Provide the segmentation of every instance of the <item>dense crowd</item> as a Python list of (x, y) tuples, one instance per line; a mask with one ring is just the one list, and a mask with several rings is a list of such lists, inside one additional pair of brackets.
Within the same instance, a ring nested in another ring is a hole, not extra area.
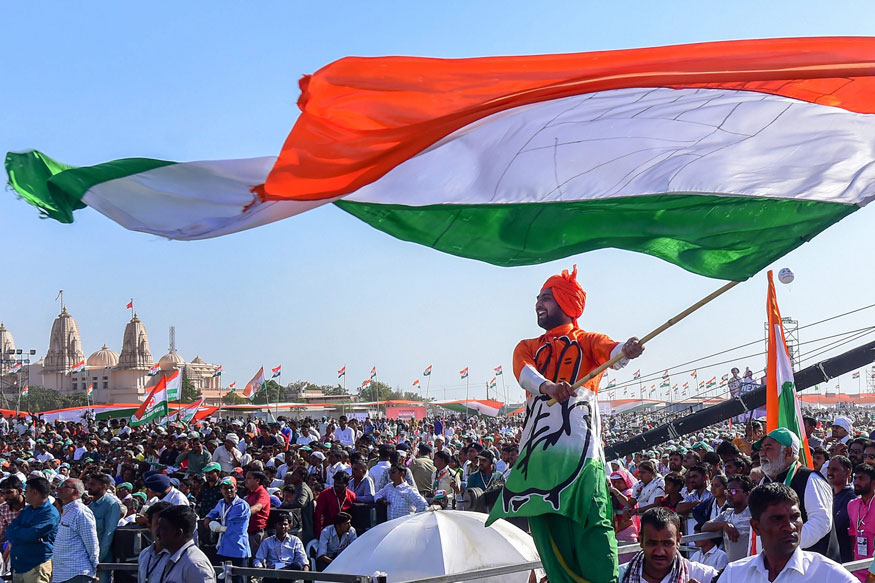
[[(133, 427), (124, 419), (46, 423), (37, 416), (16, 421), (0, 418), (0, 463), (4, 476), (0, 484), (0, 531), (5, 569), (17, 581), (85, 583), (97, 578), (108, 582), (110, 573), (97, 573), (97, 562), (137, 561), (139, 582), (215, 581), (215, 566), (224, 563), (270, 569), (323, 570), (363, 532), (381, 522), (430, 509), (462, 508), (476, 496), (500, 490), (517, 458), (523, 417), (432, 417), (421, 421), (378, 418), (232, 419)], [(760, 421), (740, 418), (607, 464), (609, 494), (614, 508), (614, 526), (619, 544), (639, 544), (643, 550), (625, 548), (620, 552), (624, 582), (658, 559), (644, 543), (651, 528), (674, 529), (678, 536), (700, 532), (719, 533), (717, 538), (697, 541), (684, 576), (705, 582), (731, 564), (756, 555), (758, 537), (751, 530), (751, 497), (757, 484), (786, 483), (795, 494), (804, 519), (799, 547), (842, 563), (872, 556), (875, 539), (875, 513), (870, 513), (875, 486), (875, 442), (868, 439), (875, 422), (869, 411), (850, 408), (837, 417), (825, 410), (810, 410), (805, 422), (815, 469), (803, 468), (804, 444), (786, 432), (765, 436)], [(627, 436), (624, 426), (651, 427), (664, 419), (644, 413), (608, 416), (604, 425), (607, 445)], [(131, 543), (136, 532), (147, 541), (139, 554)]]

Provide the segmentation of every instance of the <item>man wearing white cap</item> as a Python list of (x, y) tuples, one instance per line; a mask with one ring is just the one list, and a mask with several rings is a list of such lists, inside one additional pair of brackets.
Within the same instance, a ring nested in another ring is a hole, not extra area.
[(222, 472), (228, 473), (232, 473), (234, 468), (241, 465), (240, 459), (242, 455), (238, 449), (239, 437), (236, 433), (231, 432), (226, 435), (224, 441), (224, 446), (216, 449), (212, 457), (212, 461), (220, 464)]
[(832, 514), (832, 489), (830, 485), (820, 473), (805, 467), (799, 460), (800, 440), (794, 433), (785, 428), (776, 428), (754, 444), (754, 449), (759, 451), (762, 472), (765, 474), (762, 483), (776, 482), (788, 485), (795, 491), (799, 499), (803, 522), (799, 547), (808, 551), (817, 552), (837, 562), (841, 560)]
[(837, 442), (847, 445), (852, 438), (853, 429), (851, 420), (847, 417), (839, 415), (835, 417), (832, 426), (832, 434), (824, 442), (833, 443)]

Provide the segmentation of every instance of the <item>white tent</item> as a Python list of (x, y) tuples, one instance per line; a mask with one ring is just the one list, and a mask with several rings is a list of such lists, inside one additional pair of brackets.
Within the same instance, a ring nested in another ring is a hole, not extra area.
[[(333, 561), (326, 572), (370, 575), (377, 571), (388, 573), (388, 583), (394, 583), (428, 577), (503, 566), (540, 560), (533, 541), (528, 534), (504, 520), (499, 520), (488, 528), (484, 526), (488, 515), (482, 513), (444, 510), (418, 513), (381, 524), (363, 534)], [(512, 574), (476, 580), (482, 583), (528, 583), (529, 570)]]

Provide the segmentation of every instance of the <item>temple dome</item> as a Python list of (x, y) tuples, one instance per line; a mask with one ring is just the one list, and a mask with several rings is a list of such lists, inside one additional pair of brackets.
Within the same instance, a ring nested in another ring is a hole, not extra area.
[(52, 324), (49, 349), (45, 357), (45, 367), (44, 372), (51, 373), (67, 372), (75, 365), (84, 360), (84, 354), (81, 348), (81, 338), (76, 322), (64, 306), (62, 311)]
[(119, 368), (132, 369), (148, 369), (152, 367), (153, 359), (149, 348), (148, 337), (146, 331), (145, 326), (135, 313), (130, 321), (126, 326), (124, 332), (122, 350), (120, 355), (118, 364)]
[(201, 357), (197, 356), (191, 361), (191, 364), (206, 364), (206, 363)]
[(180, 369), (186, 364), (184, 360), (177, 352), (173, 351), (161, 357), (159, 361), (160, 368), (167, 371), (171, 370)]
[(119, 362), (119, 355), (109, 348), (104, 344), (101, 349), (89, 356), (86, 362), (88, 368), (113, 368), (117, 366)]

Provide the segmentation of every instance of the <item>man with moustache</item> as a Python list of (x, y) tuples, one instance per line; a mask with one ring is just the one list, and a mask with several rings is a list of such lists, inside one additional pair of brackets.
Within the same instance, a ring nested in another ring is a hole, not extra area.
[(803, 466), (799, 461), (800, 439), (787, 428), (776, 428), (756, 443), (754, 447), (759, 449), (761, 469), (764, 475), (762, 483), (776, 482), (786, 484), (794, 490), (799, 500), (799, 508), (804, 523), (802, 527), (800, 545), (802, 549), (820, 553), (835, 561), (841, 560), (832, 515), (832, 488), (821, 474)]

